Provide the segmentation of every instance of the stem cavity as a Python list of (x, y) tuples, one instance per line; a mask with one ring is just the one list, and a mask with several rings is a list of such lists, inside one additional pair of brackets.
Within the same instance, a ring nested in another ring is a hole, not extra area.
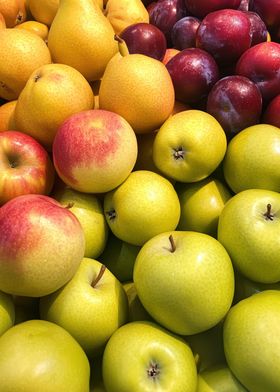
[(148, 377), (153, 379), (154, 381), (160, 373), (160, 370), (158, 364), (156, 363), (151, 362), (149, 365), (148, 370), (147, 368), (147, 373)]

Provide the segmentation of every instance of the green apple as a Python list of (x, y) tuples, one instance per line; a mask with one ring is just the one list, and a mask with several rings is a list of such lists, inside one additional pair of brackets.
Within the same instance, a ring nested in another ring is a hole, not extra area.
[(3, 292), (0, 291), (0, 336), (7, 330), (13, 326), (15, 322), (15, 308), (12, 296)]
[(129, 312), (128, 321), (152, 320), (152, 318), (143, 306), (140, 300), (139, 299), (135, 286), (134, 282), (127, 282), (122, 284), (126, 292), (128, 298), (128, 302)]
[(226, 152), (227, 144), (225, 133), (218, 121), (212, 115), (200, 110), (185, 110), (169, 117), (163, 124), (157, 132), (153, 145), (153, 159), (157, 168), (165, 175), (177, 181), (184, 182), (194, 182), (199, 181), (209, 176), (219, 165), (222, 161)]
[(180, 215), (180, 203), (176, 192), (172, 184), (164, 177), (156, 173), (145, 170), (139, 170), (132, 172), (124, 182), (116, 188), (105, 195), (104, 202), (104, 211), (108, 224), (114, 235), (124, 241), (134, 245), (142, 246), (147, 240), (160, 233), (171, 230), (175, 230), (179, 221)]
[(121, 284), (117, 279), (106, 267), (96, 260), (84, 258), (73, 278), (59, 290), (47, 296), (42, 297), (40, 301), (40, 310), (41, 318), (55, 323), (66, 329), (77, 341), (82, 347), (89, 357), (94, 357), (100, 354), (109, 338), (115, 330), (127, 321), (128, 315), (128, 306), (126, 294)]
[(69, 187), (65, 186), (56, 191), (52, 196), (63, 205), (68, 206), (68, 208), (78, 219), (83, 229), (85, 237), (85, 257), (94, 258), (98, 258), (104, 249), (106, 244), (108, 232), (108, 228), (104, 214), (102, 204), (96, 195), (83, 193), (75, 190)]
[(58, 325), (42, 320), (30, 320), (12, 327), (5, 332), (0, 338), (0, 377), (1, 383), (0, 387), (1, 391), (10, 392), (35, 392), (89, 392), (90, 365), (86, 355), (80, 346), (70, 334)]
[(231, 194), (225, 185), (215, 178), (208, 177), (208, 178), (195, 183), (177, 183), (175, 186), (180, 202), (181, 208), (181, 214), (179, 223), (177, 229), (180, 230), (196, 231), (211, 235), (216, 237), (217, 233), (218, 219), (221, 212), (226, 202), (231, 198)]
[(230, 258), (224, 247), (214, 238), (206, 234), (189, 231), (174, 231), (160, 234), (147, 241), (142, 247), (136, 258), (133, 278), (140, 301), (148, 312), (158, 323), (172, 331), (181, 335), (190, 335), (204, 331), (214, 326), (221, 321), (231, 306), (234, 292), (234, 273)]
[(231, 370), (238, 379), (249, 391), (256, 392), (273, 392), (280, 391), (280, 292), (277, 290), (267, 290), (262, 292), (255, 294), (239, 302), (230, 309), (224, 323), (224, 349), (227, 362)]
[(122, 282), (132, 280), (133, 272), (134, 265), (136, 257), (140, 249), (140, 247), (128, 243), (121, 240), (117, 237), (110, 233), (104, 250), (99, 257), (99, 261), (106, 265), (107, 268)]
[(107, 392), (150, 392), (154, 391), (161, 392), (171, 391), (182, 392), (195, 392), (197, 384), (197, 373), (195, 361), (191, 350), (187, 343), (181, 338), (175, 335), (154, 323), (146, 321), (136, 321), (127, 324), (118, 329), (111, 337), (105, 348), (103, 358), (103, 381)]
[(198, 383), (197, 392), (245, 392), (248, 390), (241, 384), (233, 374), (226, 364), (220, 364), (210, 368), (199, 373), (198, 378)]
[(258, 124), (247, 128), (238, 133), (229, 143), (223, 163), (224, 176), (230, 188), (236, 193), (248, 189), (260, 188), (280, 192), (280, 135), (279, 128), (268, 124)]
[(219, 217), (218, 230), (218, 239), (224, 246), (228, 252), (236, 269), (247, 278), (257, 282), (268, 283), (274, 283), (280, 280), (280, 265), (279, 261), (280, 245), (280, 239), (279, 235), (280, 225), (279, 213), (280, 207), (280, 193), (261, 189), (248, 189), (237, 194), (230, 199), (226, 204)]

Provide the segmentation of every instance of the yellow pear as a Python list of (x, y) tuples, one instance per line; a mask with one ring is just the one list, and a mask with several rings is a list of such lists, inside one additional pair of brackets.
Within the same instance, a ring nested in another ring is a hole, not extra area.
[(32, 32), (23, 29), (8, 28), (0, 30), (0, 58), (6, 61), (0, 61), (0, 97), (9, 100), (13, 100), (17, 99), (21, 91), (25, 85), (32, 72), (39, 67), (45, 64), (51, 63), (51, 57), (50, 52), (44, 40)]
[(141, 0), (108, 0), (106, 5), (105, 14), (113, 27), (116, 34), (118, 34), (129, 25), (142, 22), (149, 23), (149, 13), (144, 5)]
[(55, 16), (59, 6), (60, 0), (29, 0), (28, 5), (29, 5), (29, 9), (34, 19), (39, 22), (43, 23), (49, 26), (50, 26)]
[(9, 130), (13, 130), (15, 129), (14, 120), (14, 112), (17, 101), (18, 100), (15, 100), (7, 102), (0, 106), (0, 132)]
[(156, 59), (140, 54), (129, 54), (124, 40), (116, 37), (119, 41), (119, 47), (120, 53), (115, 56), (111, 60), (107, 66), (101, 81), (99, 92), (99, 108), (117, 113), (126, 119), (130, 124), (136, 133), (146, 133), (158, 129), (171, 114), (174, 106), (174, 87), (170, 76), (164, 64)]
[(60, 124), (69, 116), (75, 113), (85, 110), (93, 109), (94, 105), (94, 96), (91, 87), (85, 78), (75, 69), (67, 65), (61, 64), (47, 64), (35, 70), (28, 80), (18, 99), (15, 111), (15, 119), (16, 129), (32, 136), (47, 148), (51, 149), (52, 143), (57, 130)]
[(50, 28), (48, 39), (48, 45), (54, 62), (67, 64), (75, 68), (84, 75), (87, 80), (91, 81), (100, 79), (103, 74), (108, 62), (118, 50), (118, 46), (114, 38), (114, 30), (107, 18), (103, 14), (98, 5), (92, 0), (60, 0), (60, 5), (57, 13)]
[(45, 41), (47, 41), (48, 33), (49, 30), (47, 25), (37, 21), (31, 20), (24, 22), (14, 27), (21, 29), (24, 29), (32, 32), (36, 34), (40, 37)]
[(13, 27), (16, 25), (25, 21), (26, 19), (26, 11), (24, 2), (21, 0), (1, 0), (0, 3), (0, 12), (3, 16), (5, 20), (6, 27), (11, 28), (9, 27)]

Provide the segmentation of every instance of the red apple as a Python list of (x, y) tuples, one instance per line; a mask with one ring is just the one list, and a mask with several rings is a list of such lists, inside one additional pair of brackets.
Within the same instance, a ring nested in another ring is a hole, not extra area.
[(251, 45), (251, 26), (249, 18), (243, 11), (228, 9), (222, 9), (222, 10), (211, 12), (203, 19), (197, 31), (196, 46), (209, 52), (215, 59), (218, 63), (223, 65), (227, 64), (231, 64), (237, 61), (241, 54), (247, 50)]
[(57, 290), (69, 281), (75, 273), (84, 255), (85, 247), (85, 242), (83, 230), (79, 222), (73, 213), (49, 196), (29, 194), (16, 197), (4, 204), (0, 209), (0, 290), (15, 295), (33, 297), (40, 297), (51, 293)]
[(219, 121), (227, 135), (228, 139), (232, 138), (235, 134), (244, 129), (259, 122), (262, 110), (262, 97), (258, 88), (251, 80), (245, 77), (236, 75), (232, 75), (221, 79), (215, 84), (208, 95), (207, 104), (207, 112), (214, 116)]
[(280, 44), (273, 42), (263, 42), (252, 47), (245, 51), (236, 64), (236, 74), (248, 77), (250, 79), (259, 87), (264, 101), (268, 102), (280, 93)]
[(219, 72), (218, 67), (213, 57), (204, 50), (196, 48), (188, 48), (181, 51), (172, 58), (166, 65), (166, 67), (169, 72), (172, 79), (175, 91), (175, 95), (176, 99), (185, 103), (195, 103), (206, 97), (212, 87), (217, 81), (219, 77)]
[(166, 40), (165, 36), (161, 30), (155, 26), (149, 23), (142, 22), (127, 26), (120, 34), (120, 37), (125, 41), (128, 48), (130, 54), (138, 53), (146, 55), (154, 58), (161, 61), (163, 59), (166, 49)]
[(196, 46), (196, 33), (198, 28), (200, 24), (200, 20), (198, 18), (191, 16), (186, 16), (175, 23), (171, 31), (171, 38), (173, 45), (173, 47), (179, 50), (183, 50), (183, 49)]
[(186, 7), (189, 12), (195, 16), (202, 18), (204, 17), (211, 12), (222, 9), (228, 8), (236, 9), (240, 6), (241, 0), (185, 0)]
[(272, 99), (266, 108), (263, 115), (262, 122), (265, 123), (273, 125), (280, 128), (280, 94), (279, 94), (273, 99)]
[(5, 131), (0, 133), (0, 205), (17, 196), (31, 193), (36, 194), (49, 194), (53, 185), (55, 172), (53, 165), (47, 152), (35, 139), (28, 135), (17, 131)]
[(55, 168), (60, 178), (68, 185), (77, 191), (89, 193), (103, 193), (113, 189), (122, 183), (128, 176), (132, 170), (136, 161), (137, 155), (137, 142), (135, 133), (131, 126), (124, 118), (117, 114), (106, 110), (90, 110), (77, 113), (71, 116), (62, 123), (57, 132), (53, 144), (53, 159)]

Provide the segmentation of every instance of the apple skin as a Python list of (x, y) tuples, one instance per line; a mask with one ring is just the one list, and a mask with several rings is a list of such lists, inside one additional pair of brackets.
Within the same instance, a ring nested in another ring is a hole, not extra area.
[(236, 9), (240, 6), (241, 0), (185, 0), (185, 3), (188, 11), (192, 14), (200, 18), (204, 17), (211, 12), (216, 11), (220, 9), (229, 9), (231, 8)]
[(277, 127), (280, 128), (280, 118), (279, 114), (280, 110), (280, 94), (279, 94), (271, 100), (265, 110), (263, 114), (262, 121), (264, 123), (266, 123)]
[(243, 129), (255, 124), (259, 123), (262, 112), (262, 96), (257, 86), (249, 79), (243, 76), (236, 75), (232, 75), (220, 79), (213, 87), (207, 97), (207, 112), (209, 113), (217, 119), (223, 128), (227, 135), (228, 140)]
[(129, 322), (136, 321), (142, 321), (144, 320), (153, 321), (152, 318), (147, 311), (146, 311), (138, 297), (134, 282), (133, 281), (123, 282), (123, 287), (127, 295), (128, 299), (128, 306), (129, 308), (128, 313), (129, 311), (128, 320)]
[(223, 171), (226, 182), (233, 192), (237, 193), (243, 190), (255, 188), (265, 189), (280, 192), (280, 152), (279, 148), (280, 138), (279, 128), (268, 124), (257, 124), (241, 131), (230, 140), (223, 162)]
[(27, 194), (39, 194), (48, 195), (52, 188), (54, 181), (55, 173), (53, 165), (47, 152), (35, 139), (28, 135), (17, 131), (5, 131), (0, 133), (0, 206), (17, 196)]
[(69, 333), (59, 326), (44, 320), (30, 320), (19, 324), (11, 328), (2, 335), (0, 339), (0, 349), (1, 353), (0, 362), (0, 371), (1, 387), (3, 391), (37, 391), (52, 392), (57, 391), (64, 392), (89, 392), (90, 366), (86, 355), (80, 346)]
[(196, 46), (196, 33), (198, 28), (200, 24), (200, 20), (198, 18), (191, 16), (187, 16), (182, 18), (175, 23), (171, 31), (171, 38), (173, 45), (173, 47), (179, 50), (183, 50), (183, 49)]
[(42, 195), (35, 195), (31, 194), (15, 197), (0, 208), (0, 290), (11, 294), (23, 296), (38, 297), (46, 295), (58, 289), (73, 277), (84, 255), (85, 245), (84, 233), (78, 220), (69, 210), (50, 197)]
[(167, 62), (166, 67), (171, 77), (175, 92), (175, 99), (190, 104), (195, 103), (206, 97), (212, 87), (217, 81), (219, 78), (219, 69), (213, 57), (207, 51), (197, 48), (187, 48), (182, 50), (174, 56)]
[[(197, 380), (197, 373), (194, 358), (191, 350), (187, 343), (181, 338), (175, 335), (156, 324), (148, 321), (137, 321), (128, 323), (117, 330), (111, 337), (105, 348), (102, 367), (104, 384), (107, 392), (149, 392), (156, 388), (160, 391), (196, 392)], [(153, 372), (153, 376), (149, 375)]]
[(242, 11), (230, 9), (224, 9), (208, 13), (201, 22), (197, 31), (196, 42), (196, 46), (207, 51), (212, 55), (219, 65), (228, 65), (236, 62), (239, 58), (251, 45), (251, 24), (247, 15)]
[[(144, 307), (157, 323), (175, 333), (182, 335), (190, 335), (205, 331), (213, 327), (221, 321), (231, 306), (234, 290), (234, 273), (230, 258), (224, 247), (214, 238), (203, 233), (188, 231), (174, 231), (159, 234), (148, 241), (143, 245), (137, 256), (134, 268), (133, 280), (140, 300)], [(175, 245), (172, 245), (171, 236)]]
[(6, 293), (0, 291), (0, 336), (15, 324), (15, 307), (12, 296)]
[(239, 59), (236, 65), (236, 74), (247, 77), (253, 81), (259, 88), (263, 98), (264, 102), (268, 102), (280, 93), (280, 75), (279, 71), (280, 65), (280, 44), (275, 42), (263, 42), (253, 46), (244, 52)]
[(126, 294), (121, 284), (113, 274), (107, 268), (98, 282), (94, 283), (97, 278), (102, 266), (100, 262), (94, 259), (84, 258), (81, 263), (74, 277), (65, 285), (57, 291), (40, 299), (40, 312), (41, 318), (50, 321), (59, 325), (69, 332), (81, 346), (90, 358), (94, 358), (101, 354), (108, 340), (114, 331), (126, 322), (128, 317), (128, 303)]
[(89, 110), (77, 113), (67, 118), (58, 129), (53, 144), (53, 158), (55, 169), (62, 180), (69, 186), (78, 191), (88, 193), (100, 193), (107, 192), (116, 187), (125, 180), (132, 170), (136, 160), (137, 154), (137, 142), (135, 134), (132, 128), (126, 120), (118, 114), (105, 110)]
[[(280, 223), (277, 213), (280, 207), (280, 193), (263, 189), (248, 189), (235, 195), (227, 202), (220, 215), (218, 226), (218, 240), (224, 246), (232, 260), (233, 265), (237, 271), (247, 278), (256, 282), (265, 283), (275, 283), (280, 281), (280, 266), (278, 262), (280, 249), (280, 240), (278, 235)], [(268, 209), (270, 204), (271, 212)]]
[(231, 308), (226, 317), (224, 325), (224, 346), (225, 354), (229, 368), (248, 391), (261, 392), (274, 392), (280, 390), (280, 348), (279, 344), (280, 338), (280, 292), (275, 290), (267, 290), (256, 294), (239, 302)]

